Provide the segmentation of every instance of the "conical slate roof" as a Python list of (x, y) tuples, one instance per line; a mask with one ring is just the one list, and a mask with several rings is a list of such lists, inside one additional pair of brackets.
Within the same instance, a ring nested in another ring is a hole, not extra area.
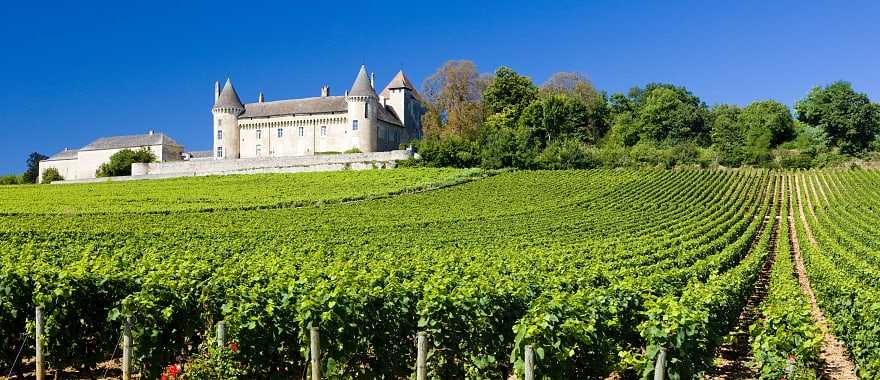
[(390, 89), (397, 89), (404, 88), (414, 92), (416, 91), (414, 87), (411, 82), (402, 70), (400, 70), (382, 92), (382, 97), (388, 97)]
[(227, 80), (219, 96), (214, 105), (215, 108), (237, 108), (242, 109), (244, 108), (237, 93), (232, 84), (230, 79)]
[(366, 69), (364, 65), (362, 65), (354, 83), (353, 84), (348, 96), (376, 96), (375, 90), (373, 88), (369, 77)]

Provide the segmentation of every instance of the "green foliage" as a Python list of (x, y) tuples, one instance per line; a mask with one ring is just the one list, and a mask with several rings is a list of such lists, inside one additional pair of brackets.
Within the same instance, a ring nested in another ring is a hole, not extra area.
[(4, 175), (4, 176), (0, 176), (0, 185), (14, 185), (21, 184), (25, 183), (22, 175)]
[(641, 138), (663, 143), (680, 143), (692, 140), (699, 141), (704, 138), (705, 130), (705, 106), (687, 93), (666, 87), (655, 87), (644, 90), (644, 98), (637, 113), (637, 119), (640, 125)]
[(236, 380), (245, 374), (238, 360), (239, 355), (237, 343), (232, 343), (225, 347), (217, 347), (216, 343), (203, 343), (200, 354), (190, 360), (181, 374), (181, 378), (196, 380)]
[(360, 149), (356, 148), (352, 148), (342, 152), (347, 154), (358, 153), (362, 153), (362, 151)]
[(721, 165), (735, 167), (741, 165), (745, 160), (746, 131), (740, 119), (742, 110), (733, 105), (720, 105), (712, 108), (710, 114), (712, 130), (711, 134), (713, 147), (718, 151), (718, 160)]
[(768, 141), (767, 149), (778, 146), (780, 144), (793, 138), (795, 134), (795, 130), (794, 121), (788, 108), (784, 105), (778, 102), (772, 100), (753, 102), (743, 109), (740, 115), (740, 119), (747, 134), (747, 144), (751, 146), (757, 146), (764, 147), (763, 142)]
[(27, 167), (25, 172), (23, 173), (22, 178), (24, 183), (36, 183), (39, 173), (39, 162), (43, 160), (50, 158), (37, 152), (32, 152), (27, 159)]
[(866, 94), (854, 92), (850, 83), (839, 81), (824, 87), (814, 87), (805, 98), (797, 102), (795, 106), (799, 120), (812, 126), (821, 128), (826, 132), (832, 144), (841, 148), (844, 153), (852, 154), (860, 152), (868, 148), (880, 130), (880, 105), (871, 103)]
[(599, 135), (599, 131), (590, 130), (588, 124), (588, 111), (585, 105), (576, 99), (565, 95), (553, 95), (537, 99), (524, 109), (518, 121), (521, 128), (526, 129), (529, 133), (532, 144), (542, 148), (552, 141), (559, 139), (576, 139), (586, 142), (595, 142), (595, 136)]
[(63, 176), (61, 176), (57, 169), (53, 167), (49, 167), (43, 171), (42, 176), (42, 184), (49, 184), (56, 181), (64, 180)]
[(540, 168), (556, 170), (563, 169), (588, 169), (600, 167), (600, 163), (595, 157), (595, 149), (584, 144), (575, 139), (565, 139), (563, 140), (557, 140), (549, 144), (536, 158), (536, 163)]
[(155, 155), (148, 148), (141, 148), (137, 150), (123, 149), (111, 155), (109, 162), (101, 164), (96, 173), (96, 177), (102, 177), (125, 176), (131, 175), (131, 167), (132, 163), (148, 163), (156, 161)]
[(501, 112), (508, 107), (513, 107), (514, 115), (518, 116), (537, 96), (537, 89), (531, 80), (527, 77), (521, 76), (511, 69), (507, 67), (501, 66), (496, 70), (494, 78), (491, 83), (484, 91), (482, 95), (483, 105), (488, 114), (493, 114)]
[(447, 137), (428, 137), (417, 142), (416, 148), (421, 158), (427, 166), (440, 167), (450, 167), (463, 168), (476, 167), (480, 166), (480, 160), (479, 149), (475, 143), (463, 137), (452, 135)]

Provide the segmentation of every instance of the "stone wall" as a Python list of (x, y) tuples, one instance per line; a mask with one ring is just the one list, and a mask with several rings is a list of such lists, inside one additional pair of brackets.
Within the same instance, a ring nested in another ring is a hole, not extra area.
[(122, 181), (144, 179), (155, 179), (197, 176), (235, 174), (270, 173), (287, 173), (350, 170), (364, 170), (396, 167), (398, 161), (414, 157), (414, 152), (407, 150), (394, 150), (396, 151), (365, 153), (300, 156), (295, 157), (251, 158), (232, 160), (201, 159), (186, 161), (178, 161), (158, 163), (136, 163), (132, 165), (132, 176), (99, 178), (59, 181), (52, 184), (73, 183), (87, 183), (113, 181)]

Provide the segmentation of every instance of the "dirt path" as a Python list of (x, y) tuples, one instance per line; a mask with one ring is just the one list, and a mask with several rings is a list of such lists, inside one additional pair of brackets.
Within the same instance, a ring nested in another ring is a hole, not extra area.
[[(814, 292), (812, 290), (809, 279), (806, 274), (806, 269), (800, 251), (798, 238), (795, 228), (793, 210), (790, 206), (788, 218), (790, 232), (789, 238), (795, 263), (796, 274), (802, 291), (806, 294), (810, 303), (813, 317), (823, 334), (823, 341), (820, 359), (823, 363), (820, 373), (822, 379), (859, 379), (855, 374), (855, 367), (849, 358), (846, 348), (831, 332), (823, 313), (817, 304)], [(812, 246), (817, 247), (816, 242), (812, 235), (807, 224), (801, 200), (800, 192), (798, 190), (798, 207), (800, 211), (800, 216)]]
[(765, 261), (757, 278), (752, 293), (738, 318), (737, 324), (727, 338), (727, 342), (719, 348), (716, 357), (716, 367), (714, 373), (705, 378), (710, 379), (757, 379), (757, 374), (749, 365), (753, 358), (751, 353), (749, 328), (760, 315), (759, 307), (766, 297), (773, 266), (776, 256), (776, 251), (781, 209), (781, 199), (780, 195), (784, 188), (784, 182), (780, 182), (778, 189), (772, 189), (772, 196), (771, 201), (777, 205), (776, 215), (765, 217), (749, 250), (750, 255), (769, 219), (773, 221), (769, 246), (769, 254)]
[(807, 220), (804, 210), (802, 198), (800, 187), (800, 176), (795, 174), (794, 179), (795, 184), (795, 188), (797, 195), (797, 203), (800, 217), (804, 226), (805, 232), (810, 243), (815, 247), (817, 246), (817, 242), (813, 235), (810, 227)]

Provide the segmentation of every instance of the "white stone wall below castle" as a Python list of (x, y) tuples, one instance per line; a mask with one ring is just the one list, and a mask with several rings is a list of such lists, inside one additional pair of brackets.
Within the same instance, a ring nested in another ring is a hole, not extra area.
[(356, 169), (387, 168), (395, 167), (397, 161), (412, 158), (414, 153), (404, 149), (384, 152), (318, 155), (291, 157), (278, 157), (246, 158), (234, 160), (198, 160), (142, 164), (132, 164), (132, 177), (155, 176), (161, 176), (165, 178), (173, 176), (189, 176), (281, 172), (327, 171), (333, 170)]

